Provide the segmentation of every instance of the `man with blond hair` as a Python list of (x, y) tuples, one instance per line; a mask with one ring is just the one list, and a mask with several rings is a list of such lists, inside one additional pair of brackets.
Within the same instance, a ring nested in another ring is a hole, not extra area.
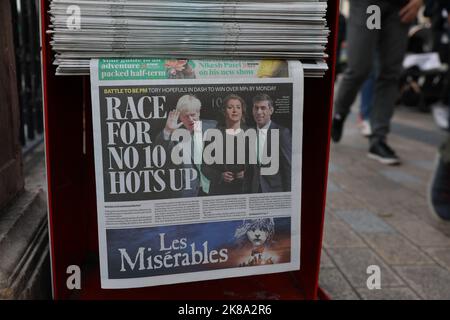
[(210, 182), (201, 171), (201, 163), (197, 163), (193, 158), (195, 154), (203, 155), (203, 133), (207, 130), (217, 127), (217, 122), (213, 120), (200, 120), (201, 104), (200, 100), (196, 97), (192, 95), (183, 95), (178, 101), (175, 110), (170, 111), (164, 129), (156, 138), (156, 143), (165, 146), (168, 155), (172, 154), (172, 149), (180, 142), (172, 141), (171, 137), (175, 130), (180, 129), (186, 129), (191, 135), (190, 143), (192, 160), (187, 163), (183, 163), (181, 167), (187, 169), (193, 169), (196, 173), (196, 178), (191, 183), (191, 189), (184, 188), (172, 197), (192, 197), (206, 195), (209, 193)]

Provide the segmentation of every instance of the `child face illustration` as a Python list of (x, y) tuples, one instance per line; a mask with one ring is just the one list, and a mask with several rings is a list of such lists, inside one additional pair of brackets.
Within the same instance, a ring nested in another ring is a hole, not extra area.
[(247, 231), (247, 236), (250, 241), (253, 245), (258, 246), (264, 244), (267, 239), (268, 235), (268, 232), (265, 230), (258, 228), (252, 228)]

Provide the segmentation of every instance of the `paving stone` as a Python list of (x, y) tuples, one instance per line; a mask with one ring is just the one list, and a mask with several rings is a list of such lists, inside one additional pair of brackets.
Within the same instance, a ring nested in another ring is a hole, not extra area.
[(433, 216), (428, 205), (424, 204), (425, 205), (418, 205), (414, 208), (410, 208), (405, 205), (394, 208), (395, 210), (395, 214), (392, 220), (413, 220), (417, 221), (421, 224), (425, 224), (432, 228), (436, 229), (440, 233), (448, 238), (448, 241), (450, 241), (450, 224), (444, 223)]
[(349, 280), (353, 287), (358, 288), (366, 288), (367, 286), (366, 282), (369, 276), (367, 273), (367, 268), (371, 265), (376, 265), (380, 267), (381, 275), (381, 287), (403, 286), (404, 284), (402, 280), (369, 248), (331, 248), (327, 250), (337, 266)]
[(327, 254), (325, 250), (322, 249), (321, 252), (320, 268), (330, 268), (335, 267), (335, 266), (328, 254)]
[(330, 170), (327, 172), (331, 173), (340, 172), (342, 171), (342, 168), (338, 165), (330, 161), (328, 170)]
[(427, 224), (426, 222), (418, 220), (385, 220), (414, 243), (421, 247), (436, 247), (441, 246), (450, 247), (450, 238), (446, 236), (442, 233), (436, 229)]
[[(418, 222), (426, 220), (430, 220), (430, 215), (428, 211), (429, 209), (424, 199), (423, 203), (419, 203), (409, 204), (401, 203), (396, 206), (392, 208), (393, 215), (391, 220), (414, 221), (418, 221)], [(427, 224), (431, 224), (427, 221), (426, 222)]]
[(327, 204), (330, 209), (334, 212), (340, 211), (353, 210), (356, 208), (364, 208), (368, 210), (373, 211), (373, 207), (371, 206), (355, 195), (355, 193), (349, 193), (346, 188), (339, 181), (334, 183), (340, 188), (341, 192), (337, 193), (331, 193), (327, 195)]
[[(387, 179), (380, 175), (376, 175), (369, 178), (354, 179), (346, 178), (345, 185), (342, 181), (335, 179), (335, 181), (342, 189), (346, 190), (346, 192), (351, 194), (353, 199), (356, 199), (365, 204), (372, 209), (376, 209), (376, 213), (383, 211), (390, 211), (392, 208), (400, 203), (405, 203), (410, 202), (417, 195), (413, 191), (403, 188), (399, 188), (399, 184), (389, 183)], [(340, 193), (335, 195), (337, 199), (340, 195)]]
[(434, 167), (434, 160), (419, 160), (407, 158), (405, 159), (400, 167), (402, 171), (415, 177), (421, 179), (420, 183), (426, 183), (429, 178)]
[(393, 133), (397, 134), (403, 138), (407, 138), (403, 140), (409, 141), (410, 146), (403, 146), (403, 148), (407, 148), (411, 153), (411, 146), (414, 142), (417, 146), (417, 142), (425, 145), (432, 146), (436, 149), (440, 144), (443, 138), (445, 138), (445, 133), (439, 131), (434, 128), (423, 128), (421, 125), (417, 126), (417, 124), (413, 126), (394, 123), (391, 128)]
[(339, 218), (335, 217), (333, 213), (331, 212), (333, 211), (328, 204), (326, 204), (325, 209), (325, 216), (327, 219), (329, 214), (330, 218), (324, 222), (326, 223), (327, 221), (331, 222), (330, 219), (335, 220)]
[(448, 248), (426, 248), (425, 251), (434, 259), (440, 264), (450, 270), (450, 249)]
[(447, 270), (438, 266), (407, 266), (405, 267), (395, 267), (395, 269), (413, 290), (419, 294), (423, 299), (442, 300), (450, 300), (450, 272)]
[(359, 295), (365, 300), (418, 300), (421, 298), (408, 287), (399, 287), (397, 288), (384, 288), (372, 290), (365, 288), (360, 288), (356, 289)]
[(394, 232), (393, 228), (388, 225), (381, 219), (374, 214), (366, 210), (362, 209), (363, 210), (341, 210), (336, 212), (335, 214), (344, 221), (351, 226), (353, 230), (362, 233), (392, 233)]
[(413, 160), (411, 161), (409, 161), (412, 165), (417, 167), (428, 171), (432, 171), (433, 170), (435, 165), (433, 160)]
[(348, 226), (342, 222), (337, 218), (330, 214), (327, 214), (325, 218), (324, 237), (323, 241), (326, 248), (337, 247), (365, 247), (366, 245), (358, 235)]
[(443, 221), (435, 215), (435, 213), (431, 211), (431, 210), (428, 206), (427, 211), (423, 212), (421, 217), (420, 218), (425, 221), (431, 226), (447, 237), (450, 242), (450, 222)]
[(379, 172), (388, 179), (401, 184), (409, 186), (409, 185), (414, 184), (420, 184), (421, 180), (416, 177), (409, 174), (398, 169), (391, 169), (387, 170), (383, 170)]
[(424, 253), (400, 235), (394, 234), (365, 234), (363, 237), (369, 245), (371, 247), (390, 265), (412, 265), (433, 264), (434, 262)]
[[(343, 138), (341, 143), (344, 144), (346, 144), (350, 142), (348, 141), (354, 137), (354, 136), (359, 135), (359, 129), (355, 126), (346, 126), (344, 131), (343, 129)], [(361, 146), (354, 143), (348, 145), (353, 148), (360, 147), (361, 149)], [(347, 122), (353, 122), (350, 118)]]
[(431, 172), (426, 170), (420, 169), (409, 164), (402, 165), (402, 171), (418, 179), (418, 183), (414, 183), (406, 184), (405, 187), (420, 196), (421, 199), (426, 199), (426, 193), (428, 189), (430, 178), (431, 180)]
[(433, 219), (430, 214), (429, 207), (425, 198), (420, 199), (420, 200), (416, 198), (415, 201), (399, 203), (393, 208), (398, 216), (409, 217), (409, 218), (405, 220), (419, 220), (423, 222), (428, 225), (433, 226)]
[(319, 279), (319, 284), (322, 289), (329, 295), (331, 299), (336, 300), (355, 300), (360, 299), (355, 291), (339, 270), (336, 268), (324, 268), (320, 270)]
[[(345, 193), (347, 192), (342, 192), (338, 193), (331, 193), (327, 194), (327, 203), (329, 207), (335, 210), (344, 209), (349, 209), (354, 208), (355, 204), (355, 199), (350, 197)], [(343, 190), (341, 186), (338, 187), (342, 190)]]
[(330, 193), (338, 192), (342, 190), (333, 182), (334, 181), (329, 180), (328, 179), (327, 187), (327, 191), (328, 195)]

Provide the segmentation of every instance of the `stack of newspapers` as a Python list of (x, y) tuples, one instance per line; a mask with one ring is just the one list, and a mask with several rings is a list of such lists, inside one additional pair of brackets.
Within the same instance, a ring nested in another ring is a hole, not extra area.
[(51, 45), (56, 53), (55, 62), (58, 75), (83, 75), (89, 73), (89, 60), (95, 58), (137, 58), (158, 57), (224, 59), (297, 59), (302, 61), (306, 76), (321, 77), (327, 68), (325, 51), (329, 32), (325, 18), (327, 6), (326, 1), (312, 0), (293, 1), (207, 0), (159, 1), (151, 0), (51, 0), (50, 11), (50, 23)]

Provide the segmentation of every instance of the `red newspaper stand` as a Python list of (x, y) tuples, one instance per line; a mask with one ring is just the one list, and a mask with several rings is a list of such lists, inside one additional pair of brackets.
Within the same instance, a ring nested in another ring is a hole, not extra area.
[[(52, 64), (54, 57), (47, 32), (49, 24), (49, 0), (41, 0), (42, 50), (47, 170), (49, 219), (53, 295), (54, 299), (153, 299), (157, 300), (172, 299), (182, 300), (207, 299), (286, 299), (295, 300), (328, 298), (318, 287), (327, 181), (331, 117), (333, 96), (334, 68), (339, 2), (328, 1), (327, 21), (331, 31), (328, 44), (329, 70), (324, 78), (309, 78), (305, 79), (303, 149), (301, 235), (301, 267), (299, 271), (247, 277), (215, 280), (135, 289), (119, 289), (109, 290), (101, 289), (98, 254), (96, 199), (89, 76), (55, 76), (55, 68)], [(70, 290), (66, 285), (68, 275), (67, 270), (70, 265), (80, 266), (82, 282), (80, 290)]]

